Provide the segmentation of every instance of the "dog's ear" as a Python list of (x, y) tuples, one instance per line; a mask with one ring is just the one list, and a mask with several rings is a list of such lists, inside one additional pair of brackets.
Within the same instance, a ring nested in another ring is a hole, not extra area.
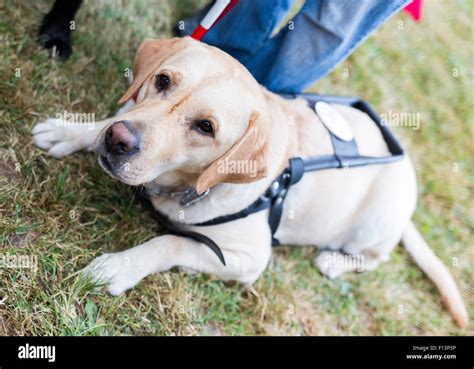
[(243, 136), (225, 153), (219, 158), (209, 165), (199, 177), (196, 186), (197, 193), (200, 194), (219, 183), (249, 183), (265, 177), (267, 173), (267, 165), (268, 139), (270, 132), (270, 128), (269, 119), (265, 119), (259, 112), (253, 112), (249, 120), (248, 126)]
[(164, 60), (176, 47), (176, 45), (180, 39), (178, 38), (174, 38), (172, 39), (167, 39), (163, 40), (155, 39), (148, 39), (143, 41), (138, 48), (133, 65), (133, 82), (125, 93), (120, 99), (118, 103), (120, 104), (124, 103), (136, 95), (138, 91), (147, 78), (149, 78)]

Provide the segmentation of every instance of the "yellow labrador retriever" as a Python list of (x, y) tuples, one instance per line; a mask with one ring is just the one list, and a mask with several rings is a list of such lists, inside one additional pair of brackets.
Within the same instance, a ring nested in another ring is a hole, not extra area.
[[(99, 163), (110, 176), (130, 185), (144, 185), (149, 189), (153, 206), (173, 221), (185, 224), (215, 241), (222, 249), (227, 265), (222, 264), (211, 249), (192, 239), (173, 235), (163, 235), (121, 252), (101, 256), (93, 261), (86, 270), (107, 283), (109, 293), (117, 295), (134, 286), (147, 275), (177, 267), (216, 275), (225, 280), (236, 280), (246, 284), (252, 284), (265, 269), (271, 254), (271, 233), (268, 223), (268, 209), (221, 225), (199, 227), (190, 225), (239, 211), (256, 200), (288, 164), (289, 158), (331, 154), (333, 149), (327, 132), (314, 112), (301, 100), (286, 100), (262, 88), (241, 64), (224, 52), (188, 38), (144, 41), (138, 50), (134, 65), (134, 81), (119, 102), (126, 103), (115, 117), (96, 123), (93, 128), (50, 119), (34, 126), (33, 142), (54, 157), (62, 157), (82, 149), (94, 149), (99, 155)], [(275, 236), (284, 244), (316, 245), (324, 250), (313, 260), (322, 273), (332, 278), (360, 268), (356, 263), (334, 261), (338, 258), (364, 257), (363, 270), (372, 270), (388, 258), (400, 239), (418, 264), (437, 286), (447, 307), (458, 325), (465, 328), (469, 319), (461, 295), (449, 271), (428, 247), (410, 220), (415, 209), (417, 192), (415, 174), (409, 157), (386, 165), (375, 165), (346, 170), (327, 170), (307, 174), (289, 192), (284, 203), (283, 216)], [(348, 107), (334, 106), (350, 124), (362, 155), (381, 156), (388, 154), (387, 146), (379, 131), (364, 113)], [(186, 208), (173, 196), (155, 196), (156, 191), (178, 191), (190, 186), (200, 195), (212, 187), (210, 194)], [(222, 163), (251, 163), (245, 170), (223, 170)]]

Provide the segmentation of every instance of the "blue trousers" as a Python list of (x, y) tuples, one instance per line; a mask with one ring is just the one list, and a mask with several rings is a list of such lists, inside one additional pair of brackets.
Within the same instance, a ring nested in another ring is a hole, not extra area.
[[(260, 83), (272, 91), (280, 93), (301, 93), (315, 82), (326, 75), (351, 54), (355, 48), (385, 21), (411, 0), (307, 0), (297, 15), (274, 36), (272, 33), (294, 4), (296, 0), (241, 0), (234, 8), (205, 35), (203, 41), (225, 51), (240, 61)], [(185, 33), (192, 33), (189, 26)]]

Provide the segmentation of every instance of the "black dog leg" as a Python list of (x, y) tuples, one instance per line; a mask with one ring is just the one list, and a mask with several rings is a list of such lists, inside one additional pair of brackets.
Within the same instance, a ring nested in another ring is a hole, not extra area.
[(68, 59), (72, 53), (71, 40), (71, 27), (70, 23), (73, 19), (83, 0), (56, 0), (51, 10), (43, 19), (39, 34), (40, 41), (44, 48), (51, 52), (55, 46), (57, 55), (64, 60)]

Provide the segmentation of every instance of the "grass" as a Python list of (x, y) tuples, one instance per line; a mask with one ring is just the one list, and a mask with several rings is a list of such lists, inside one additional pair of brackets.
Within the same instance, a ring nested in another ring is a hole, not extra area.
[[(198, 8), (195, 2), (87, 1), (77, 16), (73, 57), (65, 63), (49, 59), (34, 40), (41, 17), (51, 7), (51, 1), (43, 2), (6, 0), (0, 4), (0, 155), (0, 255), (32, 255), (38, 257), (38, 270), (3, 268), (0, 274), (0, 314), (0, 334), (5, 335), (330, 335), (455, 335), (472, 334), (472, 324), (466, 332), (457, 329), (444, 309), (437, 291), (400, 247), (393, 253), (390, 262), (367, 274), (354, 274), (332, 281), (321, 276), (310, 262), (317, 252), (310, 248), (298, 249), (280, 248), (275, 251), (268, 269), (251, 289), (221, 282), (210, 276), (185, 274), (176, 270), (149, 277), (132, 290), (119, 297), (112, 297), (94, 289), (93, 284), (78, 278), (76, 272), (98, 255), (131, 247), (157, 235), (157, 225), (133, 200), (128, 188), (114, 181), (101, 171), (91, 154), (78, 154), (58, 162), (32, 146), (30, 130), (38, 120), (62, 111), (94, 112), (97, 119), (114, 114), (116, 102), (126, 87), (123, 71), (130, 66), (138, 44), (144, 37), (168, 37), (176, 21)], [(357, 95), (366, 99), (382, 113), (390, 111), (417, 114), (421, 117), (420, 129), (394, 128), (408, 148), (417, 169), (420, 195), (415, 220), (431, 247), (449, 267), (463, 292), (470, 314), (474, 317), (473, 282), (473, 128), (472, 3), (465, 1), (427, 1), (423, 23), (417, 25), (403, 13), (396, 15), (329, 76), (315, 84), (311, 90), (326, 93)]]

